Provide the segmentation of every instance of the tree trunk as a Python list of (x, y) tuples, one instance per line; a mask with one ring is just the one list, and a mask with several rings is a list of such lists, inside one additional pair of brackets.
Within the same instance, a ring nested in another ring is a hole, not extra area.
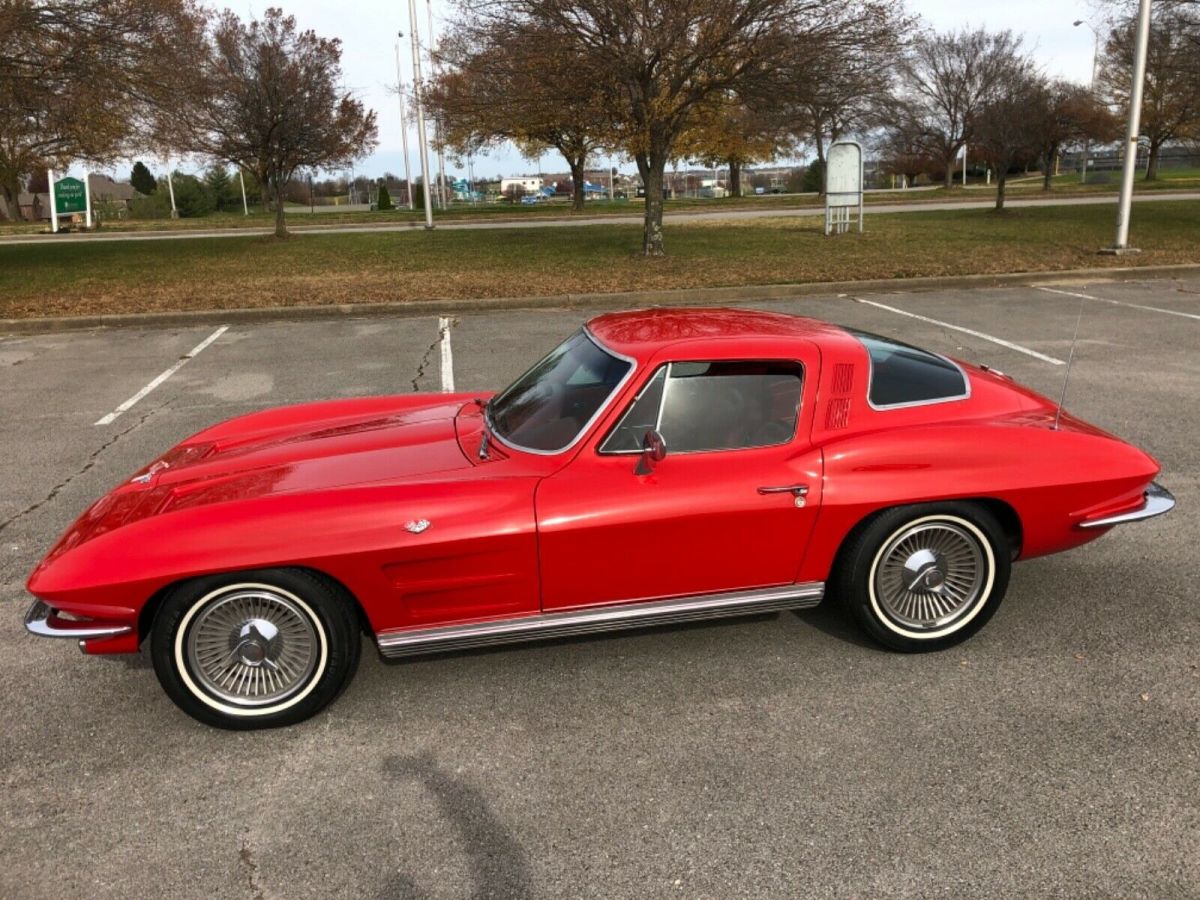
[(1044, 173), (1042, 191), (1050, 191), (1052, 182), (1054, 160), (1057, 155), (1057, 149), (1046, 152), (1043, 158), (1043, 163)]
[(1004, 208), (1008, 163), (1001, 165), (997, 165), (997, 190), (995, 207), (995, 211), (1002, 211)]
[(635, 156), (645, 189), (643, 252), (645, 256), (666, 256), (662, 230), (663, 208), (662, 186), (666, 159), (666, 153), (640, 153)]
[(818, 127), (814, 133), (815, 148), (820, 169), (821, 176), (818, 189), (818, 197), (824, 197), (826, 192), (826, 179), (825, 175), (826, 171), (825, 149), (822, 130)]
[(585, 165), (586, 157), (581, 153), (578, 157), (567, 156), (572, 179), (572, 209), (576, 212), (582, 212), (585, 207)]
[(1150, 146), (1145, 177), (1145, 180), (1150, 181), (1156, 180), (1157, 176), (1161, 144), (1152, 142)]
[(22, 217), (19, 203), (20, 187), (18, 176), (14, 173), (6, 174), (0, 180), (0, 197), (4, 202), (0, 213), (6, 213), (6, 217), (13, 221), (20, 221)]
[(950, 189), (953, 184), (955, 164), (955, 160), (957, 153), (957, 149), (945, 160), (943, 186), (946, 189)]
[(286, 181), (281, 178), (276, 178), (271, 181), (274, 195), (275, 211), (275, 237), (280, 238), (287, 238), (288, 234), (285, 221), (283, 192)]
[(729, 174), (729, 194), (733, 197), (742, 197), (741, 174), (741, 166), (740, 161), (733, 159), (728, 160)]

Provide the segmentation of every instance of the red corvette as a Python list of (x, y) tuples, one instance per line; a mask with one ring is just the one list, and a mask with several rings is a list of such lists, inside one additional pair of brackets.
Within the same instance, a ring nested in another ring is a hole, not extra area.
[(232, 729), (272, 726), (302, 721), (331, 702), (356, 669), (364, 629), (388, 657), (663, 623), (814, 606), (830, 588), (876, 641), (903, 652), (946, 647), (971, 635), (994, 613), (1006, 590), (1011, 562), (1076, 547), (1116, 525), (1160, 515), (1175, 503), (1153, 480), (1160, 468), (1149, 455), (1070, 415), (1002, 375), (883, 338), (803, 318), (743, 310), (661, 309), (596, 317), (498, 395), (405, 395), (308, 404), (250, 414), (206, 429), (166, 453), (90, 507), (61, 538), (27, 581), (35, 600), (25, 624), (36, 635), (76, 638), (86, 654), (129, 653), (147, 639), (157, 675), (170, 697), (197, 720)]

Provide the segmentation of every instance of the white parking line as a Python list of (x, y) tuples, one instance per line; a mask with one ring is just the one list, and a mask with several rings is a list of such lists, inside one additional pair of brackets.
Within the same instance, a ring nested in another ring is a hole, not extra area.
[(163, 372), (130, 398), (121, 404), (113, 411), (95, 422), (94, 426), (102, 426), (110, 424), (144, 398), (174, 374), (191, 359), (196, 356), (221, 336), (228, 329), (229, 325), (223, 325), (181, 358), (172, 366)]
[(438, 326), (441, 337), (440, 345), (441, 357), (441, 386), (443, 392), (453, 393), (455, 389), (452, 351), (450, 331), (455, 321), (447, 317), (440, 317)]
[(1038, 286), (1037, 290), (1084, 299), (1132, 308), (1162, 313), (1196, 320), (1200, 320), (1200, 314), (1195, 314), (1174, 310), (1108, 299), (1082, 293), (1047, 287)]
[(981, 332), (961, 326), (956, 325), (859, 297), (852, 297), (855, 301), (952, 330), (967, 334), (1025, 354), (1040, 360), (1056, 365), (1065, 365), (1064, 361), (1012, 342)]

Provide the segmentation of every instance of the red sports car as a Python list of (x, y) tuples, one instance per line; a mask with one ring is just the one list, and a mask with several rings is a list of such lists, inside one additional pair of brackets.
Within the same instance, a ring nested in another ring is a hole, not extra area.
[(1005, 593), (1012, 561), (1074, 548), (1115, 526), (1165, 513), (1175, 500), (1153, 481), (1160, 468), (1148, 454), (1057, 409), (1054, 403), (999, 374), (885, 338), (804, 318), (746, 310), (656, 309), (596, 317), (498, 395), (402, 395), (317, 403), (253, 413), (206, 429), (167, 452), (89, 508), (61, 538), (27, 581), (35, 600), (25, 624), (36, 635), (76, 638), (86, 654), (130, 653), (147, 639), (157, 675), (170, 698), (196, 719), (229, 729), (274, 726), (305, 720), (333, 700), (355, 671), (365, 630), (386, 657), (816, 605), (828, 588), (878, 642), (902, 652), (942, 648), (967, 638), (993, 614)]

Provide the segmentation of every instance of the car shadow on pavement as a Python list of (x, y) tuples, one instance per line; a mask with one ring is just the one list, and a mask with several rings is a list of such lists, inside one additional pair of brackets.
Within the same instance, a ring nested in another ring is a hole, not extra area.
[(815, 629), (829, 636), (853, 645), (882, 653), (886, 651), (864, 635), (840, 604), (836, 598), (826, 598), (822, 603), (810, 609), (793, 611), (795, 617)]
[[(477, 787), (441, 769), (432, 754), (427, 752), (408, 756), (390, 756), (383, 763), (383, 774), (394, 781), (417, 781), (432, 795), (466, 851), (473, 886), (471, 897), (522, 897), (531, 895), (530, 875), (524, 850), (505, 825), (492, 812), (484, 795)], [(398, 870), (380, 892), (380, 898), (410, 898), (424, 895), (410, 874)]]

